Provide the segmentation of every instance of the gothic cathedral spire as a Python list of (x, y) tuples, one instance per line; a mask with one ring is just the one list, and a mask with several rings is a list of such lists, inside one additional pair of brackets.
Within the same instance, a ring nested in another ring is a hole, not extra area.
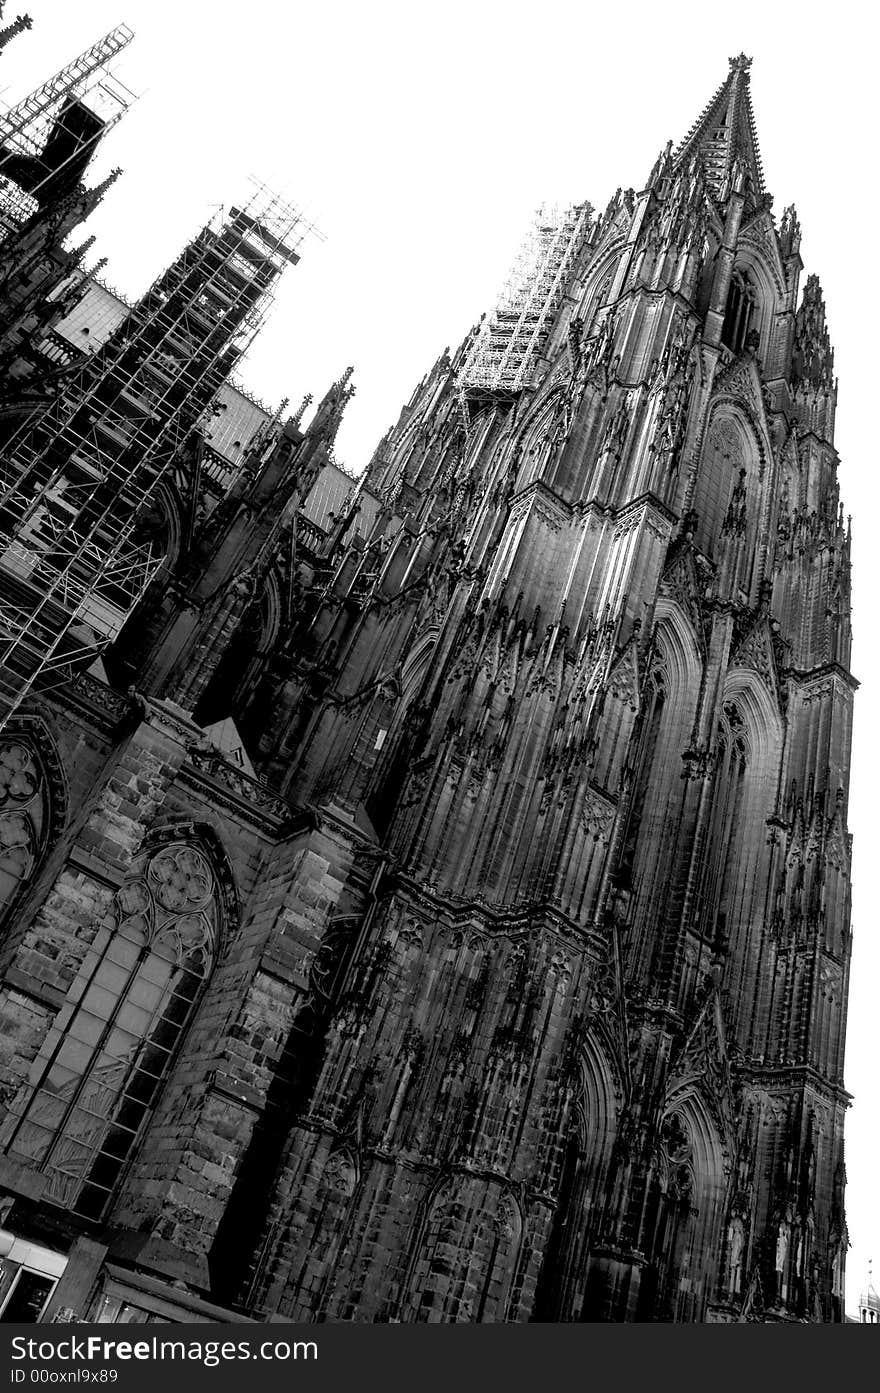
[(675, 153), (675, 166), (680, 167), (695, 157), (701, 162), (709, 188), (722, 205), (726, 203), (732, 190), (738, 187), (745, 195), (747, 207), (753, 209), (760, 206), (765, 194), (762, 169), (750, 92), (750, 71), (752, 59), (741, 54), (729, 59), (729, 72)]

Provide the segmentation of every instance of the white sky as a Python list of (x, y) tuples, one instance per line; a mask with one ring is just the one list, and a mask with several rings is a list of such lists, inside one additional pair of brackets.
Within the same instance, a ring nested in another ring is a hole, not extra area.
[(853, 1313), (871, 1255), (880, 1260), (880, 1210), (875, 1197), (880, 1134), (874, 1014), (880, 975), (880, 952), (870, 886), (872, 791), (878, 782), (878, 652), (872, 648), (872, 597), (880, 587), (880, 548), (871, 545), (869, 520), (876, 502), (873, 240), (878, 226), (876, 76), (872, 7), (859, 0), (789, 4), (740, 0), (734, 11), (699, 0), (600, 6), (577, 0), (443, 0), (339, 0), (298, 4), (275, 0), (24, 0), (6, 6), (6, 22), (25, 9), (35, 25), (0, 56), (0, 96), (12, 103), (122, 20), (137, 31), (115, 71), (141, 98), (108, 139), (95, 173), (120, 163), (126, 172), (86, 227), (110, 262), (104, 275), (126, 296), (137, 296), (217, 207), (240, 200), (252, 172), (299, 204), (328, 237), (303, 246), (301, 264), (286, 273), (270, 320), (241, 377), (267, 404), (319, 393), (352, 362), (357, 388), (337, 443), (340, 459), (358, 472), (430, 363), (490, 307), (535, 206), (544, 201), (591, 201), (600, 211), (618, 185), (641, 187), (663, 143), (681, 138), (726, 74), (728, 54), (753, 55), (752, 90), (765, 173), (777, 213), (795, 201), (802, 222), (804, 273), (818, 272), (824, 288), (841, 387), (837, 432), (844, 505), (854, 515), (854, 670), (860, 680), (849, 821), (855, 836), (854, 948), (846, 1085), (856, 1095), (847, 1126), (849, 1252), (847, 1309)]

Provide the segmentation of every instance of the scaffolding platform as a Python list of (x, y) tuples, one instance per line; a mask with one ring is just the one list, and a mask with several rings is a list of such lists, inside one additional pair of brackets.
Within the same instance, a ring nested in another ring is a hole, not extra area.
[(492, 313), (483, 324), (462, 367), (458, 384), (466, 398), (478, 391), (499, 393), (505, 396), (538, 384), (541, 359), (579, 254), (589, 233), (593, 209), (586, 203), (561, 209), (545, 206), (538, 210)]
[(116, 27), (15, 106), (0, 112), (0, 245), (41, 208), (75, 187), (99, 140), (121, 119), (136, 97), (110, 70), (108, 65), (131, 41), (134, 32), (125, 24)]

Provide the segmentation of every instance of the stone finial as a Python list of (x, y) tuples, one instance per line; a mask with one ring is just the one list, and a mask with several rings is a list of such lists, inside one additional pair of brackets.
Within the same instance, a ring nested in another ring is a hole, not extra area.
[(820, 282), (816, 274), (811, 274), (805, 283), (801, 304), (796, 316), (792, 363), (792, 377), (793, 385), (808, 383), (813, 387), (832, 391), (834, 384), (833, 370), (834, 356), (827, 328), (825, 306)]
[[(17, 35), (25, 30), (31, 30), (33, 21), (29, 15), (19, 16), (8, 26), (0, 32), (0, 50), (6, 47)], [(2, 17), (4, 6), (0, 4), (0, 19)]]
[(349, 383), (355, 368), (349, 365), (338, 380), (333, 383), (319, 404), (317, 410), (309, 428), (309, 435), (313, 438), (323, 438), (328, 446), (332, 446), (341, 421), (344, 408), (355, 392), (355, 387)]
[(93, 208), (101, 201), (107, 192), (118, 180), (122, 176), (123, 171), (121, 167), (115, 167), (110, 172), (102, 181), (87, 191), (87, 195), (91, 202)]
[(801, 241), (801, 229), (795, 206), (791, 204), (784, 209), (779, 233), (780, 249), (785, 259), (798, 254)]

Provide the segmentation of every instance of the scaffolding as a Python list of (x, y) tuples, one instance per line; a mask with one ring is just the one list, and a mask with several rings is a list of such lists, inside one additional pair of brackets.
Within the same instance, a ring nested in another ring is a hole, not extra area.
[(134, 32), (126, 25), (119, 25), (19, 103), (0, 114), (0, 245), (18, 231), (34, 214), (76, 186), (100, 139), (126, 112), (135, 96), (109, 69), (110, 62), (130, 43)]
[(483, 324), (461, 370), (460, 383), (463, 389), (475, 388), (508, 394), (537, 384), (541, 377), (540, 363), (569, 282), (574, 264), (588, 234), (592, 209), (588, 203), (560, 209), (546, 206), (539, 209), (503, 288), (493, 313)]
[(298, 261), (297, 247), (313, 228), (296, 208), (255, 182), (248, 201), (211, 221), (126, 316), (103, 346), (66, 379), (59, 397), (24, 422), (0, 450), (0, 730), (28, 694), (68, 680), (113, 641), (162, 562), (138, 534), (139, 525), (182, 448), (257, 332), (272, 301), (272, 285), (285, 266)]

